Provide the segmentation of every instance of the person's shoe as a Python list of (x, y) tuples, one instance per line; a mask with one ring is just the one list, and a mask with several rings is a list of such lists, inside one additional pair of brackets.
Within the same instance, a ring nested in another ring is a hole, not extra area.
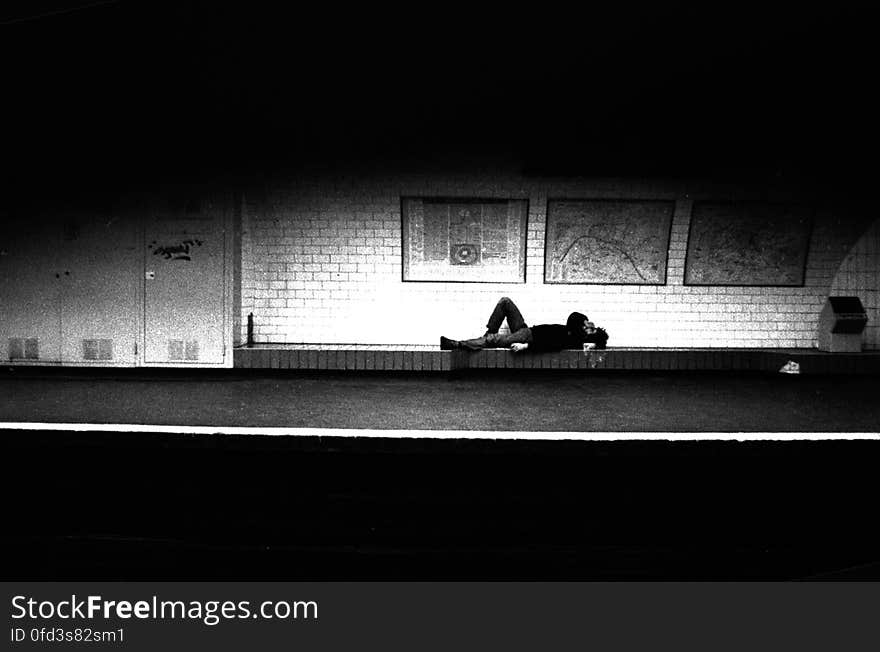
[(457, 348), (458, 342), (442, 336), (440, 338), (440, 350), (451, 350)]

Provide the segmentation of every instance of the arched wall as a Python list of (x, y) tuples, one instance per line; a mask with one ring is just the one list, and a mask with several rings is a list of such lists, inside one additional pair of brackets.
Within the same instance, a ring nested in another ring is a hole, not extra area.
[(833, 280), (831, 294), (836, 295), (852, 295), (860, 298), (868, 316), (868, 322), (864, 332), (863, 346), (867, 350), (880, 350), (880, 220), (878, 218), (857, 242), (842, 263)]

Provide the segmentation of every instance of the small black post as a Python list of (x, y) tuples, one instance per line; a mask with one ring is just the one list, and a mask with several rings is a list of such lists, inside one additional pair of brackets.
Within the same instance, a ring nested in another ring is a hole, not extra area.
[(249, 313), (247, 321), (247, 347), (250, 348), (253, 346), (253, 330), (254, 324), (253, 317), (253, 313)]

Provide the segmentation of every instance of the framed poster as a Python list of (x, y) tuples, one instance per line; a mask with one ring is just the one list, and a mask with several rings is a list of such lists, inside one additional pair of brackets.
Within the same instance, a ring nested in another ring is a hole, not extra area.
[(403, 197), (402, 202), (402, 227), (403, 281), (480, 282), (508, 283), (525, 281), (526, 227), (529, 201), (509, 199), (460, 199)]
[(550, 199), (548, 203), (545, 248), (545, 283), (574, 284), (634, 284), (665, 285), (669, 241), (675, 201), (667, 200), (586, 199)]
[(724, 202), (699, 201), (694, 203), (690, 226), (685, 271), (685, 285), (779, 286), (803, 286), (806, 261), (812, 226), (812, 211), (801, 205), (752, 201)]

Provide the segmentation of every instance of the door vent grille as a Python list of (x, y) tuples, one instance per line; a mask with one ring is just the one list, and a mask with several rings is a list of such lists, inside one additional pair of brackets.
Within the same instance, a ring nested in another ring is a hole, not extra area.
[(169, 340), (168, 345), (168, 357), (172, 360), (176, 360), (183, 359), (184, 344), (182, 340)]
[(8, 341), (8, 356), (9, 360), (20, 359), (36, 360), (39, 359), (39, 342), (38, 338), (10, 338)]
[(83, 349), (83, 358), (87, 360), (113, 360), (113, 347), (111, 339), (82, 339)]
[(197, 340), (169, 340), (168, 345), (168, 357), (172, 360), (183, 360), (194, 361), (199, 360), (199, 344)]

